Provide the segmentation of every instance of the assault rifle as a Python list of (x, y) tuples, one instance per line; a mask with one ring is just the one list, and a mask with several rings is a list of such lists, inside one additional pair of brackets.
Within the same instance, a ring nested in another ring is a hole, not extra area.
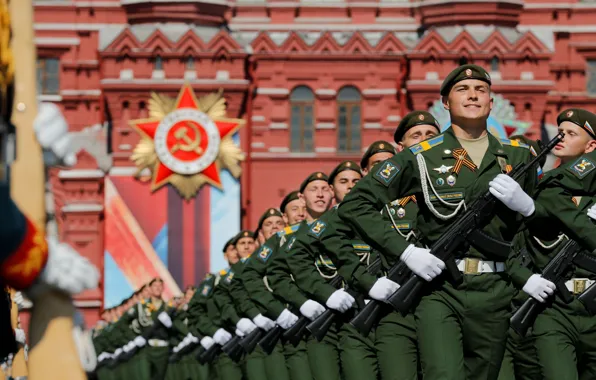
[[(499, 203), (498, 199), (491, 194), (488, 189), (482, 196), (474, 200), (463, 214), (458, 217), (456, 221), (448, 226), (446, 232), (430, 247), (430, 252), (445, 263), (446, 273), (453, 284), (461, 284), (463, 277), (456, 264), (454, 255), (461, 245), (465, 243), (478, 230), (484, 227), (492, 218), (494, 214), (495, 206)], [(420, 299), (423, 291), (428, 282), (412, 273), (405, 283), (401, 283), (401, 287), (387, 300), (394, 308), (405, 315), (411, 310), (414, 303)], [(517, 181), (527, 172), (531, 169), (557, 144), (562, 140), (564, 133), (560, 132), (557, 136), (547, 143), (543, 150), (528, 163), (517, 165), (508, 175)], [(405, 265), (400, 260), (395, 266)], [(397, 278), (389, 278), (395, 282)]]
[(279, 340), (283, 334), (283, 329), (278, 325), (268, 331), (257, 344), (262, 348), (264, 352), (268, 355), (272, 353), (274, 348)]
[(299, 344), (303, 337), (307, 332), (306, 328), (309, 322), (309, 319), (298, 312), (299, 315), (301, 315), (296, 323), (288, 329), (283, 332), (282, 336), (284, 340), (290, 343), (295, 347)]
[[(341, 314), (337, 311), (332, 309), (327, 309), (319, 316), (309, 324), (307, 326), (308, 331), (319, 341), (322, 341), (330, 328), (333, 324), (337, 316)], [(377, 257), (367, 268), (368, 273), (376, 276), (380, 272), (382, 263), (381, 258)], [(339, 287), (343, 281), (342, 277), (338, 275), (328, 284), (334, 287)], [(347, 291), (356, 298), (358, 294), (348, 288)]]
[(248, 354), (252, 353), (256, 347), (258, 342), (261, 340), (265, 332), (262, 328), (257, 327), (257, 328), (247, 335), (240, 340), (240, 345), (243, 347), (244, 351)]
[[(580, 245), (573, 240), (569, 240), (551, 261), (547, 265), (542, 272), (543, 278), (552, 282), (556, 285), (558, 294), (565, 303), (569, 303), (574, 299), (565, 286), (564, 276), (569, 270), (573, 263), (573, 260), (582, 249)], [(534, 323), (538, 315), (546, 308), (545, 304), (538, 301), (530, 296), (513, 315), (510, 320), (510, 325), (514, 331), (523, 337), (526, 336), (528, 330)]]
[(235, 362), (239, 362), (245, 352), (240, 344), (240, 336), (235, 335), (232, 339), (222, 346), (216, 343), (211, 346), (208, 350), (199, 351), (196, 356), (199, 363), (204, 364), (213, 362), (218, 355), (223, 351), (225, 353)]

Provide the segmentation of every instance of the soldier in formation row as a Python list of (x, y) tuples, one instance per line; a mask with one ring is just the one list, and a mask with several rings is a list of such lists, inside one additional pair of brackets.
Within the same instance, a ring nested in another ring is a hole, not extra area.
[[(370, 145), (360, 163), (344, 161), (328, 174), (316, 170), (279, 204), (264, 211), (256, 231), (243, 230), (222, 248), (230, 268), (208, 275), (201, 284), (167, 304), (161, 299), (162, 281), (156, 278), (118, 306), (103, 313), (104, 324), (95, 331), (99, 379), (340, 380), (386, 379), (405, 380), (430, 379), (437, 380), (596, 379), (596, 322), (592, 300), (585, 296), (596, 279), (596, 247), (594, 194), (596, 189), (596, 115), (581, 109), (564, 110), (556, 120), (564, 137), (553, 147), (561, 165), (543, 175), (541, 167), (544, 145), (520, 137), (504, 140), (488, 133), (486, 122), (492, 107), (490, 75), (478, 65), (462, 65), (449, 74), (439, 90), (453, 124), (443, 132), (432, 114), (415, 110), (402, 119), (394, 135), (395, 144), (380, 140)], [(581, 247), (580, 252), (557, 278), (551, 275), (552, 262), (573, 240)], [(527, 332), (510, 322), (513, 312), (529, 302), (538, 311)]]

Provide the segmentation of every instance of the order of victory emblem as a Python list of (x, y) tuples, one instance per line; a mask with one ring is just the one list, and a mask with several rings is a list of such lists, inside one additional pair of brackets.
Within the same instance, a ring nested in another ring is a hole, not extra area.
[(129, 124), (141, 135), (141, 140), (135, 148), (131, 157), (138, 169), (135, 177), (140, 178), (143, 169), (149, 169), (152, 174), (150, 191), (154, 191), (169, 183), (187, 200), (191, 199), (204, 184), (208, 183), (220, 189), (222, 185), (220, 171), (225, 168), (237, 179), (241, 173), (240, 162), (244, 160), (244, 154), (232, 140), (232, 136), (244, 124), (244, 120), (226, 118), (226, 104), (221, 91), (207, 95), (197, 99), (190, 85), (184, 85), (176, 99), (152, 92), (149, 102), (149, 119), (130, 120)]

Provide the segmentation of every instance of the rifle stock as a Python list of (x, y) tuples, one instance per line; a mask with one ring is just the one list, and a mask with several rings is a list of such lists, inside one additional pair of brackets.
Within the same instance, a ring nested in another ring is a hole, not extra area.
[(545, 308), (543, 304), (531, 297), (526, 300), (518, 310), (513, 315), (510, 320), (510, 325), (513, 330), (520, 336), (525, 337), (529, 328), (533, 326), (535, 321), (537, 317)]
[(262, 350), (268, 355), (272, 353), (277, 343), (281, 338), (283, 333), (283, 329), (277, 325), (275, 327), (268, 331), (258, 343)]
[(222, 351), (226, 354), (235, 362), (239, 362), (242, 357), (244, 351), (241, 345), (240, 346), (241, 339), (239, 336), (235, 335), (232, 339), (222, 346)]
[(203, 365), (206, 364), (213, 362), (217, 356), (221, 353), (222, 349), (222, 346), (218, 344), (214, 344), (208, 349), (203, 351), (199, 351), (196, 356), (199, 363)]
[[(430, 252), (445, 263), (447, 273), (454, 284), (459, 284), (464, 279), (457, 267), (454, 256), (459, 247), (467, 241), (468, 236), (476, 230), (483, 228), (493, 216), (495, 207), (498, 201), (487, 189), (484, 194), (472, 202), (464, 213), (459, 216), (455, 221), (447, 227), (447, 231), (431, 246)], [(427, 281), (420, 278), (412, 272), (410, 278), (387, 300), (393, 307), (405, 315), (411, 310), (413, 306), (422, 296)], [(517, 181), (528, 171), (562, 139), (564, 135), (562, 132), (546, 144), (544, 149), (529, 162), (524, 165), (520, 163), (508, 175)]]
[(258, 342), (262, 339), (264, 332), (261, 328), (257, 328), (240, 340), (240, 344), (246, 353), (249, 354), (253, 352), (256, 347)]
[(578, 298), (578, 299), (585, 307), (585, 308), (593, 314), (596, 314), (596, 288), (595, 284), (593, 284), (585, 290)]
[(291, 343), (295, 348), (299, 343), (304, 335), (307, 331), (306, 327), (309, 322), (308, 318), (302, 315), (295, 324), (285, 331), (282, 335), (284, 340)]

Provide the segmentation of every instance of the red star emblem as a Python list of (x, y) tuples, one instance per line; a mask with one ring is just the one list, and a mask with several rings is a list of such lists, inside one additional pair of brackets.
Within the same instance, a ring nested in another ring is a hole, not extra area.
[(157, 118), (134, 120), (129, 122), (141, 135), (153, 141), (158, 159), (153, 170), (152, 191), (156, 190), (169, 182), (175, 174), (191, 176), (202, 175), (207, 182), (218, 188), (222, 188), (218, 158), (220, 141), (233, 134), (241, 127), (239, 119), (212, 119), (201, 108), (192, 88), (187, 83), (181, 90), (176, 100), (173, 110), (162, 118)]

